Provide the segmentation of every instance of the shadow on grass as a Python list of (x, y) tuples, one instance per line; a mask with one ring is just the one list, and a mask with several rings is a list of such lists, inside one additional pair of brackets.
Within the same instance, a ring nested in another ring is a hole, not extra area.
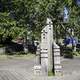
[(48, 71), (48, 76), (55, 76), (55, 75), (52, 71)]

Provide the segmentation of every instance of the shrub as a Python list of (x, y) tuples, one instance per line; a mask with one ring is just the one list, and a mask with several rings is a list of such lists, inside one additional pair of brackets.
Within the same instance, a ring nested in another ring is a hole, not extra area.
[(67, 58), (73, 58), (73, 51), (71, 47), (66, 47), (64, 53), (64, 57)]

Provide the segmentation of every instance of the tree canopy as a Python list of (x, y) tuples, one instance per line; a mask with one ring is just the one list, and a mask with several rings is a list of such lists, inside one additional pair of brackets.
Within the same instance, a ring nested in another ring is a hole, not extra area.
[[(57, 38), (64, 38), (65, 35), (64, 35), (66, 27), (69, 27), (74, 28), (75, 34), (78, 37), (80, 37), (79, 35), (80, 33), (80, 9), (79, 9), (80, 7), (78, 7), (75, 0), (0, 0), (0, 38), (3, 39), (9, 36), (10, 36), (14, 39), (19, 36), (25, 37), (23, 36), (28, 35), (28, 32), (31, 32), (31, 34), (29, 35), (40, 38), (40, 33), (42, 29), (45, 25), (46, 21), (46, 18), (49, 17), (52, 19), (54, 28), (54, 36)], [(63, 9), (65, 5), (69, 8), (69, 15), (70, 13), (69, 19), (69, 23), (65, 24), (63, 22)]]

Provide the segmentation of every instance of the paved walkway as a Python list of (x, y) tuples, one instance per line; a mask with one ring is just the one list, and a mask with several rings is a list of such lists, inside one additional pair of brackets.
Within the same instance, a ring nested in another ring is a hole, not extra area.
[(32, 58), (31, 60), (27, 59), (17, 59), (3, 60), (5, 61), (1, 60), (3, 61), (0, 60), (0, 80), (80, 80), (80, 57), (72, 59), (64, 59), (62, 60), (63, 70), (62, 68), (63, 72), (63, 76), (48, 77), (38, 77), (38, 78), (34, 76), (33, 75), (33, 70), (32, 69), (34, 65), (34, 61)]
[(72, 59), (64, 59), (62, 62), (63, 68), (62, 68), (64, 76), (64, 80), (80, 80), (80, 57), (75, 57)]
[(18, 59), (14, 60), (10, 60), (4, 61), (0, 61), (0, 80), (31, 80), (32, 78), (33, 73), (31, 72), (33, 72), (32, 67), (34, 66), (34, 62), (35, 61), (31, 60), (23, 59), (25, 60), (21, 59), (16, 60)]
[(71, 74), (75, 72), (76, 70), (76, 72), (80, 72), (80, 57), (76, 57), (73, 59), (64, 59), (63, 63), (62, 61), (63, 69), (63, 73), (66, 74)]

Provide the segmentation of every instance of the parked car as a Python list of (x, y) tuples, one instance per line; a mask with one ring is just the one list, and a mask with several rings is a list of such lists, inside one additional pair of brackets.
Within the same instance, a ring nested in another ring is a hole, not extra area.
[(28, 41), (27, 43), (28, 47), (28, 51), (32, 53), (35, 53), (37, 49), (37, 47), (34, 42), (35, 41)]

